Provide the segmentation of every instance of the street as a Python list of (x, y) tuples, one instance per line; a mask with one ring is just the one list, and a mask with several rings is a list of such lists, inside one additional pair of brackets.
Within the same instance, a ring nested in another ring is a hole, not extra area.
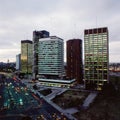
[[(65, 116), (49, 104), (42, 98), (40, 98), (38, 94), (35, 94), (29, 89), (20, 81), (15, 78), (7, 78), (3, 80), (1, 80), (0, 87), (0, 119), (7, 120), (18, 120), (18, 118), (20, 119), (21, 116), (22, 119), (22, 116), (29, 116), (34, 120), (68, 120)], [(17, 117), (15, 116), (19, 116), (20, 117)]]

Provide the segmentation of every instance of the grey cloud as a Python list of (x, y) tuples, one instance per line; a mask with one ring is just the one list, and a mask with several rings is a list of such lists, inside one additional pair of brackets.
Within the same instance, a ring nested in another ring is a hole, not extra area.
[[(119, 34), (120, 28), (120, 18), (119, 14), (120, 8), (120, 1), (116, 0), (0, 0), (0, 42), (1, 48), (5, 49), (6, 48), (20, 48), (20, 41), (26, 39), (32, 39), (32, 31), (36, 29), (36, 30), (40, 30), (44, 29), (49, 31), (52, 35), (56, 35), (66, 40), (73, 38), (73, 37), (78, 38), (84, 39), (84, 35), (83, 33), (85, 28), (102, 27), (107, 26), (109, 30), (110, 37), (110, 41), (111, 43), (120, 40)], [(116, 48), (111, 48), (114, 49)]]
[(21, 16), (21, 15), (25, 17), (27, 14), (27, 16), (36, 15), (40, 15), (47, 14), (52, 11), (54, 11), (54, 10), (56, 6), (55, 4), (57, 4), (57, 1), (55, 0), (50, 1), (48, 0), (14, 0), (8, 1), (10, 0), (5, 0), (1, 2), (0, 7), (0, 11), (2, 12), (0, 12), (3, 16), (3, 17), (7, 18), (8, 17), (12, 17), (8, 19), (12, 19), (12, 18)]

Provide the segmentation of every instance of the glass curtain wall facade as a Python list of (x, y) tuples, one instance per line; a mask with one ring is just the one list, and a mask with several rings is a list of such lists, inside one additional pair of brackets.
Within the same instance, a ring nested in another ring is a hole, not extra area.
[(32, 52), (33, 54), (32, 45), (32, 41), (28, 40), (25, 40), (21, 41), (21, 72), (24, 73), (32, 73), (32, 63), (33, 56)]
[(84, 78), (86, 86), (86, 87), (90, 88), (89, 87), (95, 89), (93, 88), (101, 89), (101, 85), (102, 87), (104, 83), (108, 81), (108, 77), (109, 59), (109, 50), (108, 45), (109, 47), (108, 38), (108, 31), (107, 27), (102, 28), (88, 29), (84, 31), (84, 54), (85, 59), (84, 74)]
[(45, 38), (49, 37), (49, 32), (48, 32), (44, 30), (40, 31), (33, 31), (33, 69), (32, 67), (33, 74), (33, 78), (37, 78), (36, 77), (38, 74), (38, 47), (39, 39), (41, 38)]
[(42, 76), (42, 75), (46, 78), (51, 78), (49, 79), (54, 78), (52, 79), (57, 78), (58, 78), (62, 77), (64, 70), (63, 72), (64, 68), (64, 56), (63, 56), (64, 54), (63, 41), (64, 40), (55, 36), (50, 36), (52, 37), (40, 39), (39, 43), (39, 47), (38, 51), (39, 49), (38, 58), (38, 74)]

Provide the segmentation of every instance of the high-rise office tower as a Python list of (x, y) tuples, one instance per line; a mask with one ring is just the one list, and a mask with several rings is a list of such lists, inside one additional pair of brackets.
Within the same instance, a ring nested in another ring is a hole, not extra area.
[(33, 54), (32, 45), (32, 41), (28, 40), (22, 40), (21, 43), (21, 72), (24, 73), (29, 74), (27, 73), (32, 73), (32, 62)]
[(72, 40), (68, 40), (67, 43), (67, 76), (69, 79), (73, 79), (75, 78), (77, 82), (77, 83), (81, 84), (79, 83), (83, 83), (83, 75), (82, 60), (82, 40), (80, 39), (70, 39)]
[(109, 56), (109, 48), (108, 35), (108, 31), (107, 27), (102, 27), (104, 28), (100, 28), (88, 29), (84, 30), (84, 54), (85, 60), (84, 73), (84, 77), (86, 88), (101, 89), (104, 84), (104, 83), (108, 81), (108, 72)]
[(51, 36), (48, 38), (41, 38), (39, 42), (38, 49), (38, 74), (42, 77), (49, 79), (61, 78), (63, 76), (64, 68), (64, 49), (63, 45), (64, 47), (63, 39), (59, 38), (55, 36)]
[(33, 71), (33, 79), (34, 77), (35, 79), (38, 74), (38, 47), (39, 39), (41, 38), (45, 38), (49, 37), (49, 32), (48, 32), (44, 30), (42, 31), (33, 31), (33, 69), (32, 67)]

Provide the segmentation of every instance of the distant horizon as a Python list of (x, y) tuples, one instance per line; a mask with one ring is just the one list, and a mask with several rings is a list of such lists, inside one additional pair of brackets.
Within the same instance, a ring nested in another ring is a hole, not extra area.
[[(109, 64), (115, 64), (113, 63), (118, 64), (120, 63), (120, 62), (109, 62)], [(8, 62), (11, 63), (16, 63), (16, 61), (11, 61), (13, 62)], [(9, 63), (7, 62), (1, 62), (0, 60), (0, 63)], [(66, 62), (64, 61), (64, 63), (68, 63)], [(84, 65), (84, 64), (83, 63), (83, 65)]]

